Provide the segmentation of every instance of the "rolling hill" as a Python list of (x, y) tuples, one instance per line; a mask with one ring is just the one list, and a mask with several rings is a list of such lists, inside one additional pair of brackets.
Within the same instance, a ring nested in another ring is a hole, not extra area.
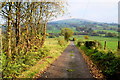
[(73, 29), (75, 31), (76, 31), (76, 27), (83, 27), (92, 28), (94, 30), (105, 30), (103, 29), (109, 30), (113, 28), (115, 29), (113, 30), (117, 29), (117, 24), (115, 23), (104, 23), (87, 20), (81, 19), (72, 18), (74, 19), (69, 19), (61, 20), (57, 21), (49, 22), (47, 28), (47, 32), (54, 32), (52, 33), (56, 32), (54, 33), (60, 32), (60, 29), (66, 27)]

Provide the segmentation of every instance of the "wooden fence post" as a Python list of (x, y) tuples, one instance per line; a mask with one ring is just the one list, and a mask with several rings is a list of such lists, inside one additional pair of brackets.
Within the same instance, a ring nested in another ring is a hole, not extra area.
[(106, 40), (104, 43), (104, 50), (106, 50)]
[(120, 41), (118, 41), (118, 55), (120, 55)]

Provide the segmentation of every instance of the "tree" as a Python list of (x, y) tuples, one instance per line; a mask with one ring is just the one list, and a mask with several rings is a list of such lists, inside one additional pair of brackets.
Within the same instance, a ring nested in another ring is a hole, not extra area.
[[(42, 33), (43, 35), (41, 43), (41, 48), (43, 46), (46, 36), (47, 32), (46, 34), (47, 25), (48, 21), (49, 21), (55, 18), (59, 15), (63, 15), (64, 13), (64, 3), (62, 2), (45, 2), (47, 3), (42, 3), (40, 8), (43, 9), (39, 12), (43, 12), (45, 13), (41, 14), (43, 17), (44, 18), (40, 17), (42, 18), (43, 26), (42, 31), (43, 29)], [(42, 7), (44, 8), (41, 8)]]
[(41, 48), (44, 44), (46, 38), (47, 32), (46, 34), (47, 25), (48, 21), (50, 21), (58, 16), (63, 15), (64, 13), (64, 6), (65, 6), (64, 2), (59, 1), (57, 2), (52, 2), (46, 1), (44, 2), (4, 2), (0, 4), (0, 14), (5, 20), (7, 25), (6, 26), (6, 30), (4, 35), (5, 37), (3, 42), (4, 52), (6, 52), (7, 56), (10, 57), (12, 55), (17, 54), (15, 55), (20, 54), (21, 50), (25, 54), (32, 49), (33, 49), (34, 45), (37, 46), (37, 49)]
[[(6, 26), (4, 30), (2, 41), (2, 51), (6, 58), (4, 59), (6, 60), (4, 69), (3, 70), (3, 77), (13, 77), (17, 76), (20, 71), (21, 73), (21, 69), (16, 71), (12, 71), (11, 73), (10, 69), (12, 69), (11, 66), (18, 64), (20, 65), (25, 64), (27, 63), (25, 62), (31, 60), (29, 59), (25, 59), (30, 56), (29, 53), (32, 54), (31, 52), (37, 52), (44, 44), (47, 34), (46, 32), (47, 26), (48, 21), (50, 21), (58, 16), (63, 15), (64, 13), (64, 2), (60, 1), (57, 2), (44, 0), (45, 1), (35, 2), (2, 2), (0, 5), (0, 14), (5, 21), (6, 22), (5, 25)], [(16, 67), (19, 68), (20, 68), (20, 66)], [(43, 55), (42, 53), (41, 55)], [(22, 71), (24, 71), (23, 69)], [(7, 71), (7, 75), (6, 73)], [(10, 64), (12, 65), (9, 65)]]
[(98, 36), (100, 35), (96, 32), (91, 32), (90, 35), (93, 36)]
[(7, 21), (6, 25), (7, 23), (7, 29), (5, 30), (7, 30), (6, 34), (7, 34), (6, 38), (8, 38), (7, 41), (8, 46), (7, 47), (7, 57), (10, 58), (11, 56), (11, 32), (12, 26), (11, 28), (12, 24), (12, 20), (11, 22), (12, 14), (11, 15), (12, 7), (12, 2), (6, 3), (7, 2), (3, 2), (0, 6), (1, 12), (0, 13), (3, 13), (4, 17)]
[(107, 33), (106, 32), (105, 37), (114, 37), (118, 36), (114, 33), (109, 33), (111, 32)]
[(62, 36), (63, 35), (65, 40), (68, 41), (71, 36), (72, 36), (74, 32), (69, 28), (62, 28), (61, 31)]
[(84, 39), (89, 39), (89, 36), (84, 36)]

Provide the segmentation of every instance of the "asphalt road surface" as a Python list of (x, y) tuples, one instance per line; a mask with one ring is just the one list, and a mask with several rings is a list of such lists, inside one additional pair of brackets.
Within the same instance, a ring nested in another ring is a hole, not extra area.
[(41, 78), (82, 78), (93, 79), (92, 74), (91, 76), (90, 70), (89, 70), (87, 65), (84, 60), (81, 53), (80, 53), (78, 48), (76, 47), (72, 41), (71, 40), (70, 44), (64, 51), (60, 57), (52, 64), (51, 65), (41, 76)]

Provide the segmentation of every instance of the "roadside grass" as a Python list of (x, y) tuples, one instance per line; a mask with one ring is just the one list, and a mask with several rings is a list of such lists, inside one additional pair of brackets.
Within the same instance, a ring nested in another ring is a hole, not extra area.
[(104, 42), (107, 41), (106, 46), (107, 50), (117, 51), (115, 50), (117, 50), (118, 42), (118, 38), (105, 37), (95, 36), (89, 36), (89, 39), (84, 39), (84, 36), (86, 35), (80, 35), (76, 36), (73, 36), (77, 39), (75, 43), (79, 40), (80, 41), (94, 40), (96, 40), (100, 42), (102, 46), (102, 49), (104, 49), (103, 45), (104, 47)]
[(55, 38), (51, 38), (53, 39), (48, 38), (48, 40), (47, 38), (44, 46), (44, 48), (48, 48), (49, 49), (49, 53), (47, 57), (44, 58), (37, 62), (37, 64), (31, 67), (26, 71), (22, 73), (22, 74), (17, 77), (18, 78), (35, 78), (36, 77), (50, 66), (50, 64), (54, 62), (54, 60), (58, 58), (67, 46), (69, 43), (69, 42), (65, 44), (67, 45), (63, 46), (60, 46), (58, 43), (57, 39)]

